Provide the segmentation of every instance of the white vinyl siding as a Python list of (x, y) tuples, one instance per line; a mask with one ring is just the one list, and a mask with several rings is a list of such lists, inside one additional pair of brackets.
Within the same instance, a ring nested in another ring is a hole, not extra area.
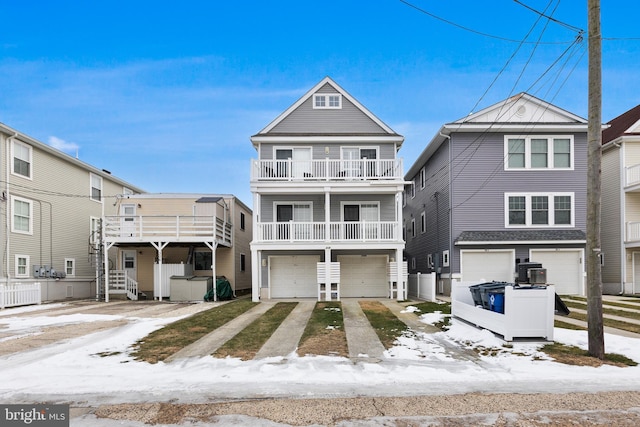
[(505, 158), (504, 167), (505, 170), (544, 170), (555, 169), (572, 170), (574, 163), (573, 135), (561, 136), (512, 136), (506, 135), (504, 145), (504, 154)]
[(14, 196), (12, 196), (12, 209), (13, 207), (11, 228), (12, 232), (24, 234), (32, 234), (33, 212), (33, 204), (31, 200), (26, 199)]
[(30, 146), (14, 140), (12, 144), (12, 173), (29, 179), (32, 179), (32, 147)]
[(529, 193), (525, 194), (505, 193), (505, 227), (571, 227), (574, 223), (574, 193)]

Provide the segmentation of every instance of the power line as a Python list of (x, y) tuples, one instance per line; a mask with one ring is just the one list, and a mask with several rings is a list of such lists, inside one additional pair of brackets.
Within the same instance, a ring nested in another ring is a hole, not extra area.
[[(541, 16), (545, 18), (550, 21), (554, 22), (566, 28), (580, 33), (584, 33), (584, 30), (580, 28), (571, 25), (545, 14), (525, 4), (519, 0), (514, 0), (515, 2)], [(556, 9), (559, 4), (559, 2), (556, 6)]]
[(412, 8), (435, 19), (455, 27), (463, 30), (469, 32), (482, 36), (495, 39), (515, 43), (521, 43), (552, 44), (564, 44), (573, 43), (570, 41), (548, 42), (524, 42), (520, 40), (512, 39), (487, 33), (472, 29), (447, 19), (443, 18), (425, 10), (405, 0), (399, 0), (399, 1)]

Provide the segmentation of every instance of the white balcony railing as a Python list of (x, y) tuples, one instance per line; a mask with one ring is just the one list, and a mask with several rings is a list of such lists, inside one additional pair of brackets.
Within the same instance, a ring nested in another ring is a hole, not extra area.
[(640, 222), (627, 222), (626, 227), (626, 241), (629, 242), (636, 242), (640, 241)]
[(382, 160), (378, 159), (340, 160), (327, 159), (317, 160), (252, 160), (251, 175), (251, 181), (288, 181), (299, 180), (303, 181), (364, 180), (394, 180), (403, 178), (403, 170), (402, 159), (396, 159)]
[(257, 224), (256, 240), (260, 242), (346, 242), (360, 241), (373, 242), (383, 242), (398, 241), (400, 237), (397, 222), (390, 221), (368, 222), (330, 222), (328, 228), (325, 222), (292, 222), (261, 223)]
[(640, 184), (640, 164), (632, 166), (625, 168), (625, 187), (628, 187)]
[(231, 224), (213, 216), (106, 216), (104, 223), (104, 239), (108, 242), (133, 242), (156, 241), (194, 242), (215, 239), (222, 242), (231, 243)]

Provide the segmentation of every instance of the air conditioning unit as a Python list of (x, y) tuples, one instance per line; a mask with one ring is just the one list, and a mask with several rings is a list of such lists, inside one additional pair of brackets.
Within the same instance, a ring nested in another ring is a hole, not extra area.
[(529, 268), (528, 273), (529, 283), (534, 284), (547, 284), (547, 270), (544, 268)]

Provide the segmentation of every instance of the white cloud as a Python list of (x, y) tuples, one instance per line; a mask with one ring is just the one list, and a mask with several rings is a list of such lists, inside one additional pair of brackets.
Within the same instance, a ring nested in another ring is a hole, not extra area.
[(76, 155), (79, 148), (78, 144), (72, 142), (68, 142), (64, 140), (54, 136), (50, 136), (48, 140), (48, 144), (53, 147), (61, 151)]

